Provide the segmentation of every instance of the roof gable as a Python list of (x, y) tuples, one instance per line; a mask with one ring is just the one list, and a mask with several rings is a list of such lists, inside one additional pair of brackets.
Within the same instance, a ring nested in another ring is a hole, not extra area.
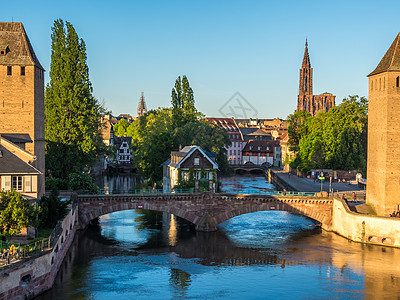
[(187, 147), (191, 147), (190, 151), (187, 154), (176, 166), (176, 168), (180, 168), (183, 163), (197, 150), (210, 162), (213, 167), (213, 168), (218, 169), (218, 164), (211, 159), (203, 150), (201, 147), (197, 146), (186, 146), (184, 149)]

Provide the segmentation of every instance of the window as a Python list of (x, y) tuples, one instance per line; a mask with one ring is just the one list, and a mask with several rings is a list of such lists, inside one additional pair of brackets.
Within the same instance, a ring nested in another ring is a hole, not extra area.
[(200, 159), (198, 158), (194, 158), (194, 165), (197, 166), (199, 165)]
[(31, 176), (25, 176), (25, 192), (32, 192), (32, 188), (31, 181), (32, 183)]
[(10, 191), (11, 189), (11, 176), (2, 176), (1, 179), (1, 189), (5, 191)]
[(1, 55), (5, 55), (5, 50), (1, 50), (0, 53)]
[(399, 87), (400, 85), (400, 80), (399, 75), (396, 79), (396, 87)]
[(10, 75), (8, 76), (12, 75), (12, 67), (11, 66), (7, 66), (7, 75)]
[(236, 155), (236, 150), (234, 150), (234, 155)]
[(21, 76), (25, 76), (25, 67), (23, 66), (21, 66), (21, 68), (20, 72), (21, 70), (20, 74)]
[(21, 176), (12, 176), (11, 187), (11, 188), (16, 190), (18, 191), (22, 191), (23, 183), (22, 179), (24, 178)]

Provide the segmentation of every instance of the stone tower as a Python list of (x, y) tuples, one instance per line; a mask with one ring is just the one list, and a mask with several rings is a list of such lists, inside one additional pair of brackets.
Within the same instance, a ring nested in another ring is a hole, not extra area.
[(311, 66), (308, 49), (308, 44), (306, 39), (305, 50), (302, 65), (300, 70), (299, 91), (297, 107), (297, 111), (306, 111), (314, 116), (320, 111), (326, 112), (335, 105), (335, 96), (330, 93), (325, 93), (318, 95), (313, 95), (313, 70)]
[(38, 192), (39, 198), (44, 192), (45, 150), (44, 104), (44, 70), (37, 58), (22, 24), (14, 22), (0, 22), (0, 133), (20, 133), (29, 134), (32, 143), (26, 143), (25, 150), (36, 156), (36, 160), (33, 164), (43, 174), (39, 176), (38, 184)]
[(142, 91), (139, 103), (137, 110), (137, 117), (139, 117), (147, 113), (147, 109), (146, 104), (144, 98), (144, 94)]
[(399, 192), (400, 190), (400, 137), (399, 139), (400, 128), (400, 32), (374, 71), (369, 74), (369, 98), (368, 121), (368, 145), (367, 168), (367, 202), (373, 205), (379, 215), (387, 215), (398, 209), (400, 202)]

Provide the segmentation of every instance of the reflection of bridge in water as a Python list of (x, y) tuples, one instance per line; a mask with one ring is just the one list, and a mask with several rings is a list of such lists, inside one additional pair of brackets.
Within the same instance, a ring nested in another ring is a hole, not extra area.
[(311, 196), (300, 196), (299, 194), (285, 195), (251, 195), (229, 194), (216, 194), (208, 192), (204, 193), (168, 194), (132, 194), (110, 195), (81, 195), (77, 198), (80, 226), (83, 228), (87, 226), (91, 220), (95, 219), (103, 215), (118, 211), (132, 209), (143, 209), (147, 210), (165, 212), (173, 214), (194, 224), (197, 231), (217, 231), (217, 225), (227, 220), (240, 215), (260, 211), (264, 211), (275, 210), (292, 212), (306, 216), (321, 224), (325, 228), (330, 229), (332, 218), (332, 198), (327, 198)]

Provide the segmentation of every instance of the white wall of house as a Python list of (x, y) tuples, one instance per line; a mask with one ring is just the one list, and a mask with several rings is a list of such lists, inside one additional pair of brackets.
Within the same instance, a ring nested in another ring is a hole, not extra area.
[(13, 189), (20, 193), (24, 196), (31, 198), (38, 198), (38, 184), (37, 175), (0, 175), (0, 187), (2, 191), (10, 191)]
[(121, 144), (121, 145), (117, 151), (117, 160), (119, 164), (124, 163), (130, 163), (133, 157), (132, 156), (132, 151), (129, 146), (129, 144), (125, 141), (124, 140)]

